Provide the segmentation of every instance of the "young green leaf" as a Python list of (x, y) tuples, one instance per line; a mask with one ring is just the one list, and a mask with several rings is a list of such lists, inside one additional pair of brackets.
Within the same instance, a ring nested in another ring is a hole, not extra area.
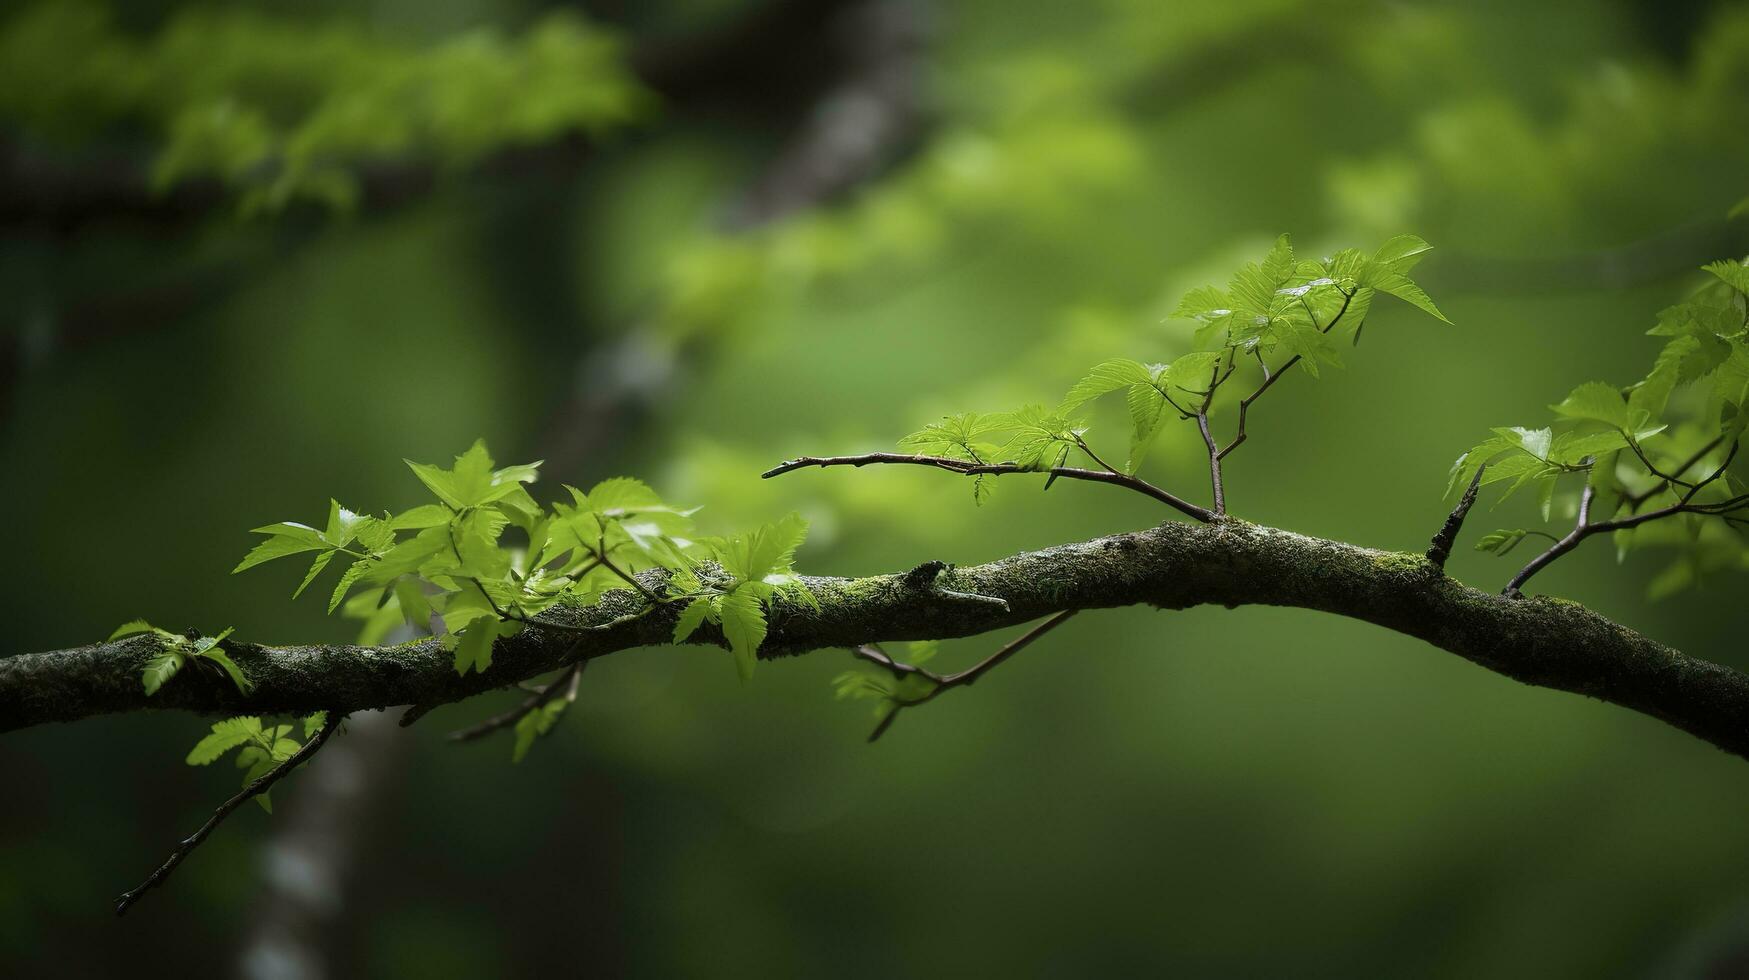
[(1482, 536), (1475, 545), (1475, 550), (1492, 553), (1502, 556), (1509, 552), (1530, 533), (1524, 529), (1501, 529)]
[(128, 636), (152, 632), (163, 633), (143, 619), (136, 619), (127, 622), (118, 627), (107, 639), (113, 641)]
[(212, 725), (210, 734), (201, 739), (189, 753), (185, 760), (188, 765), (208, 765), (234, 748), (260, 740), (263, 736), (260, 717), (245, 716), (225, 719)]
[(723, 597), (719, 609), (724, 634), (729, 642), (738, 673), (743, 681), (751, 679), (756, 665), (756, 653), (766, 634), (767, 628), (765, 614), (758, 596), (743, 586)]
[(143, 689), (147, 696), (153, 695), (180, 670), (184, 662), (183, 655), (173, 650), (168, 650), (154, 656), (147, 661), (141, 676)]
[(705, 598), (696, 598), (684, 607), (676, 623), (673, 634), (673, 642), (677, 644), (684, 642), (699, 628), (706, 619), (711, 610), (711, 602)]
[(513, 763), (521, 762), (538, 737), (548, 735), (570, 704), (564, 698), (554, 698), (520, 718), (514, 728), (515, 738), (512, 757)]

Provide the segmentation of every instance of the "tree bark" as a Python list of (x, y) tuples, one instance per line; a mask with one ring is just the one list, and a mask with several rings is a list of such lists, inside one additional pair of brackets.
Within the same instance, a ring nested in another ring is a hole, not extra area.
[[(768, 659), (863, 643), (969, 636), (1060, 612), (1146, 604), (1165, 609), (1258, 604), (1307, 608), (1365, 621), (1417, 638), (1527, 684), (1583, 694), (1653, 716), (1741, 757), (1749, 758), (1749, 675), (1679, 653), (1570, 601), (1551, 598), (1511, 598), (1470, 588), (1444, 575), (1423, 556), (1379, 551), (1227, 519), (1208, 525), (1177, 523), (1014, 556), (966, 569), (929, 562), (909, 572), (861, 578), (806, 578), (820, 610), (779, 604), (759, 656)], [(497, 644), (489, 671), (458, 677), (448, 654), (435, 639), (382, 648), (347, 645), (267, 647), (235, 642), (226, 647), (254, 685), (246, 696), (219, 678), (188, 669), (147, 698), (138, 675), (156, 644), (143, 637), (0, 660), (0, 731), (156, 707), (218, 714), (348, 712), (405, 704), (444, 705), (585, 659), (669, 641), (678, 603), (592, 634), (532, 627)], [(600, 625), (637, 611), (642, 601), (628, 590), (610, 593), (595, 607), (553, 610), (551, 618), (576, 625)], [(692, 642), (722, 645), (722, 635), (707, 625)], [(645, 573), (647, 586), (661, 588), (660, 573)]]

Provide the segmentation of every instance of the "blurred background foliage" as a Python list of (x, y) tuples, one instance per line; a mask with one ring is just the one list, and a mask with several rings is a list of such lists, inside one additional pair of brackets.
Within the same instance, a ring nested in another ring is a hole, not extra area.
[[(398, 458), (443, 460), (483, 434), (503, 459), (547, 458), (546, 488), (635, 473), (721, 531), (800, 509), (815, 525), (799, 567), (820, 574), (896, 570), (932, 557), (962, 563), (1162, 520), (1160, 509), (1095, 486), (1004, 484), (979, 508), (964, 483), (935, 472), (825, 471), (760, 482), (758, 472), (785, 455), (877, 449), (943, 412), (1050, 400), (1103, 357), (1163, 360), (1189, 349), (1189, 325), (1163, 319), (1187, 288), (1218, 280), (1288, 230), (1307, 255), (1414, 231), (1438, 246), (1417, 274), (1457, 326), (1382, 306), (1346, 370), (1285, 383), (1228, 469), (1230, 506), (1245, 518), (1375, 546), (1418, 551), (1443, 517), (1447, 467), (1486, 428), (1535, 418), (1580, 381), (1638, 379), (1655, 353), (1654, 314), (1701, 281), (1700, 263), (1749, 250), (1749, 226), (1725, 215), (1749, 189), (1749, 9), (1717, 2), (1379, 3), (923, 0), (605, 0), (554, 9), (525, 0), (335, 3), (50, 0), (9, 10), (0, 22), (0, 284), (6, 654), (83, 643), (136, 616), (266, 641), (347, 639), (352, 627), (260, 577), (229, 578), (253, 525), (321, 512), (330, 494), (357, 508), (403, 508), (419, 496)], [(908, 715), (873, 749), (866, 708), (830, 698), (848, 656), (814, 653), (737, 684), (726, 659), (696, 649), (642, 651), (596, 664), (564, 725), (514, 768), (505, 743), (446, 744), (441, 734), (497, 710), (491, 699), (443, 709), (405, 733), (363, 723), (283, 792), (276, 818), (246, 811), (125, 921), (106, 908), (231, 789), (232, 775), (180, 765), (205, 723), (182, 716), (112, 718), (18, 733), (0, 741), (0, 958), (15, 975), (181, 974), (459, 976), (592, 972), (620, 975), (949, 975), (1726, 976), (1749, 960), (1749, 788), (1736, 761), (1646, 717), (1511, 683), (1392, 633), (1299, 610), (1209, 610), (1080, 616), (975, 689)], [(1617, 564), (1600, 544), (1536, 580), (1689, 652), (1747, 669), (1731, 575), (1655, 604), (1644, 599), (1656, 559)], [(1193, 433), (1172, 427), (1145, 468), (1150, 480), (1202, 499)], [(324, 866), (285, 841), (326, 808), (343, 857)], [(1503, 584), (1510, 565), (1465, 550), (1451, 570), (1484, 588)], [(993, 637), (945, 644), (941, 662), (971, 661)], [(1489, 516), (1510, 527), (1535, 505), (1515, 498)], [(1121, 407), (1094, 420), (1121, 442)]]

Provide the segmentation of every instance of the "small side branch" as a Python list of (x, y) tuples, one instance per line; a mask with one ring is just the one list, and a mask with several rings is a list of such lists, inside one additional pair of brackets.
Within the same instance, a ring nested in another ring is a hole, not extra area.
[(534, 691), (532, 695), (515, 708), (487, 719), (473, 726), (451, 732), (447, 739), (457, 742), (474, 740), (515, 725), (525, 717), (561, 696), (567, 703), (575, 701), (581, 677), (587, 665), (588, 660), (580, 660), (568, 668), (550, 683)]
[(1485, 465), (1478, 469), (1459, 501), (1433, 539), (1426, 556), (1436, 569), (1443, 570), (1469, 511), (1477, 500)]
[(879, 723), (867, 740), (875, 742), (888, 730), (902, 710), (924, 704), (953, 688), (968, 686), (1074, 615), (1077, 610), (1064, 610), (1048, 618), (973, 666), (955, 673), (944, 675), (894, 660), (873, 644), (864, 644), (853, 649), (852, 654), (891, 672), (900, 682), (909, 677), (922, 677), (934, 685), (928, 692), (915, 698), (892, 698), (892, 709)]
[[(1713, 503), (1694, 503), (1695, 498), (1724, 475), (1740, 450), (1741, 443), (1733, 443), (1720, 464), (1706, 477), (1691, 484), (1682, 483), (1687, 489), (1678, 501), (1660, 509), (1597, 522), (1590, 520), (1595, 491), (1588, 482), (1582, 494), (1577, 522), (1572, 530), (1524, 567), (1506, 586), (1504, 595), (1518, 598), (1526, 581), (1549, 564), (1573, 550), (1587, 538), (1596, 534), (1630, 529), (1643, 524), (1682, 514), (1726, 517), (1749, 506), (1749, 494)], [(1634, 498), (1626, 498), (1630, 510), (1637, 505)], [(1689, 469), (1693, 462), (1684, 465), (1683, 470)]]
[[(1263, 380), (1251, 394), (1242, 398), (1239, 404), (1238, 423), (1235, 435), (1231, 442), (1215, 454), (1215, 461), (1219, 462), (1247, 440), (1246, 426), (1249, 408), (1294, 366), (1302, 360), (1302, 356), (1297, 354), (1287, 360), (1273, 372), (1263, 365)], [(1328, 334), (1340, 323), (1347, 312), (1354, 297), (1354, 293), (1344, 291), (1344, 300), (1336, 315), (1329, 323), (1318, 328), (1323, 333)], [(1259, 364), (1263, 364), (1262, 357), (1258, 355)], [(1314, 316), (1311, 320), (1316, 327), (1316, 320)]]
[(784, 461), (762, 474), (762, 478), (768, 479), (803, 468), (841, 466), (859, 467), (880, 464), (919, 465), (941, 469), (964, 476), (1000, 475), (1043, 471), (1052, 480), (1060, 478), (1105, 483), (1123, 487), (1157, 500), (1201, 522), (1208, 523), (1217, 518), (1215, 512), (1185, 500), (1136, 476), (1118, 471), (1059, 466), (1040, 471), (1028, 469), (1012, 462), (987, 464), (936, 456), (879, 452), (848, 456), (822, 457), (805, 456)]
[(138, 886), (117, 898), (115, 909), (118, 916), (123, 915), (147, 891), (163, 883), (192, 851), (203, 843), (213, 830), (237, 808), (251, 799), (269, 791), (274, 784), (316, 754), (345, 719), (344, 715), (335, 715), (329, 719), (315, 735), (287, 760), (248, 784), (237, 794), (220, 805), (209, 819), (196, 831), (177, 845), (163, 864)]

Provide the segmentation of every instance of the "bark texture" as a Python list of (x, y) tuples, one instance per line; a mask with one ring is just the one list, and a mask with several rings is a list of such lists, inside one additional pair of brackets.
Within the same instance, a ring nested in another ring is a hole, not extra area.
[[(1527, 684), (1579, 693), (1652, 715), (1736, 755), (1749, 758), (1749, 674), (1686, 656), (1565, 599), (1508, 597), (1479, 591), (1449, 578), (1423, 556), (1374, 550), (1227, 519), (1208, 525), (1177, 523), (1013, 556), (970, 568), (930, 562), (906, 572), (862, 578), (807, 578), (821, 608), (777, 607), (761, 657), (767, 659), (871, 642), (963, 637), (1040, 618), (1056, 612), (1146, 604), (1165, 609), (1259, 604), (1308, 608), (1366, 621), (1412, 636)], [(170, 708), (217, 714), (335, 712), (453, 702), (559, 668), (574, 660), (668, 642), (677, 608), (664, 605), (635, 620), (590, 634), (532, 627), (497, 644), (491, 669), (458, 677), (449, 654), (434, 639), (388, 647), (226, 645), (254, 686), (245, 697), (223, 679), (187, 669), (150, 698), (141, 689), (139, 671), (156, 644), (140, 637), (67, 650), (0, 658), (0, 731), (138, 709)], [(597, 607), (555, 610), (550, 617), (577, 625), (604, 624), (638, 610), (641, 601), (628, 591), (611, 593)], [(722, 636), (707, 626), (694, 641), (722, 645)]]

